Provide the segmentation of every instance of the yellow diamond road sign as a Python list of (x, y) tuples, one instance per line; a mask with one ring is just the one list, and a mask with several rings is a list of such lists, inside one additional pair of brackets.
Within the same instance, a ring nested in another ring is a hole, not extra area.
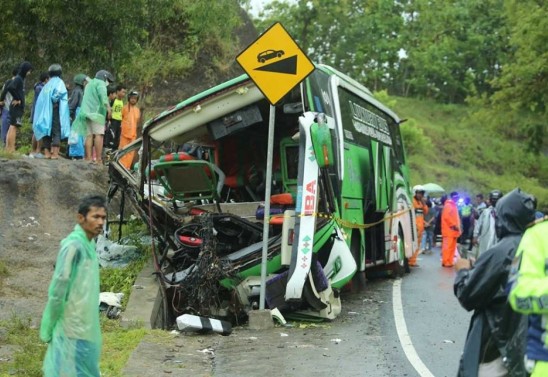
[(266, 31), (254, 42), (238, 55), (236, 60), (255, 83), (273, 106), (292, 89), (308, 76), (315, 69), (313, 64), (280, 23), (276, 23)]

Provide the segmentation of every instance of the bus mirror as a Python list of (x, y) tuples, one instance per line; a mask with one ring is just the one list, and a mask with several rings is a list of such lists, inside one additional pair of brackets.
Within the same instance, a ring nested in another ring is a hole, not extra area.
[(325, 117), (318, 117), (318, 123), (313, 123), (310, 129), (312, 142), (317, 161), (319, 167), (322, 168), (330, 166), (333, 162), (333, 150), (330, 131), (329, 128), (325, 122)]

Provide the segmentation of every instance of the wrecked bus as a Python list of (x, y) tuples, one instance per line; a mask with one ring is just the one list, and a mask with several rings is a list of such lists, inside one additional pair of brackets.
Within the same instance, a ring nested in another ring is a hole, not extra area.
[[(154, 236), (153, 250), (164, 303), (165, 321), (173, 323), (175, 316), (186, 313), (225, 317), (238, 321), (259, 306), (263, 221), (269, 221), (266, 307), (297, 317), (334, 319), (341, 311), (340, 292), (343, 287), (363, 284), (367, 272), (401, 275), (416, 244), (406, 161), (397, 115), (376, 100), (368, 89), (347, 76), (326, 65), (316, 65), (314, 72), (276, 104), (272, 182), (265, 182), (268, 122), (270, 105), (256, 85), (245, 74), (194, 96), (146, 121), (141, 138), (117, 153), (109, 168), (111, 180), (108, 199), (121, 194), (121, 222), (125, 202), (129, 202), (147, 224)], [(135, 155), (133, 167), (127, 170), (118, 160), (129, 152)], [(265, 186), (271, 184), (270, 214), (264, 214)]]

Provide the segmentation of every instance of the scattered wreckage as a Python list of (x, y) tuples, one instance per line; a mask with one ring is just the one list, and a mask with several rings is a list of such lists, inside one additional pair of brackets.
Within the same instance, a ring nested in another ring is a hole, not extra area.
[[(318, 65), (313, 73), (276, 105), (271, 207), (269, 215), (264, 213), (267, 136), (270, 105), (261, 92), (247, 76), (243, 75), (188, 99), (156, 116), (145, 124), (142, 137), (117, 153), (109, 168), (111, 182), (108, 199), (121, 194), (120, 216), (124, 218), (124, 203), (129, 202), (148, 225), (154, 237), (153, 250), (164, 303), (164, 327), (170, 327), (177, 317), (184, 313), (223, 318), (236, 323), (245, 319), (249, 311), (259, 307), (263, 221), (270, 221), (269, 230), (266, 293), (266, 307), (295, 317), (334, 319), (341, 311), (340, 290), (354, 279), (355, 283), (364, 278), (366, 268), (379, 268), (398, 275), (403, 271), (405, 259), (412, 253), (415, 235), (406, 169), (399, 166), (405, 163), (396, 115), (375, 100), (367, 89), (346, 76), (326, 66)], [(358, 160), (349, 154), (348, 142), (364, 139), (370, 147), (353, 150)], [(133, 154), (135, 163), (130, 171), (117, 161), (128, 153)], [(362, 116), (369, 117), (369, 126), (350, 114), (359, 105), (363, 107)], [(391, 178), (379, 184), (376, 179), (379, 163)], [(402, 150), (396, 151), (399, 164), (387, 160), (396, 142)], [(372, 162), (378, 153), (383, 158), (360, 174), (366, 159)], [(337, 89), (352, 93), (354, 104), (338, 96)], [(370, 227), (362, 226), (373, 218), (377, 222)]]

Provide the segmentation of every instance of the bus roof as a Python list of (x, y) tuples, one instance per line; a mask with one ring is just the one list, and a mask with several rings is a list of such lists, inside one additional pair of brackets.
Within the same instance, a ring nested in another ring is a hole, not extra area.
[[(158, 114), (146, 122), (143, 127), (144, 133), (148, 133), (152, 139), (159, 141), (165, 141), (172, 138), (190, 131), (222, 116), (265, 98), (263, 94), (246, 73), (237, 77), (201, 92)], [(315, 68), (329, 75), (333, 75), (364, 92), (376, 106), (398, 121), (397, 115), (376, 100), (369, 89), (355, 80), (331, 67), (323, 64), (317, 64)]]

